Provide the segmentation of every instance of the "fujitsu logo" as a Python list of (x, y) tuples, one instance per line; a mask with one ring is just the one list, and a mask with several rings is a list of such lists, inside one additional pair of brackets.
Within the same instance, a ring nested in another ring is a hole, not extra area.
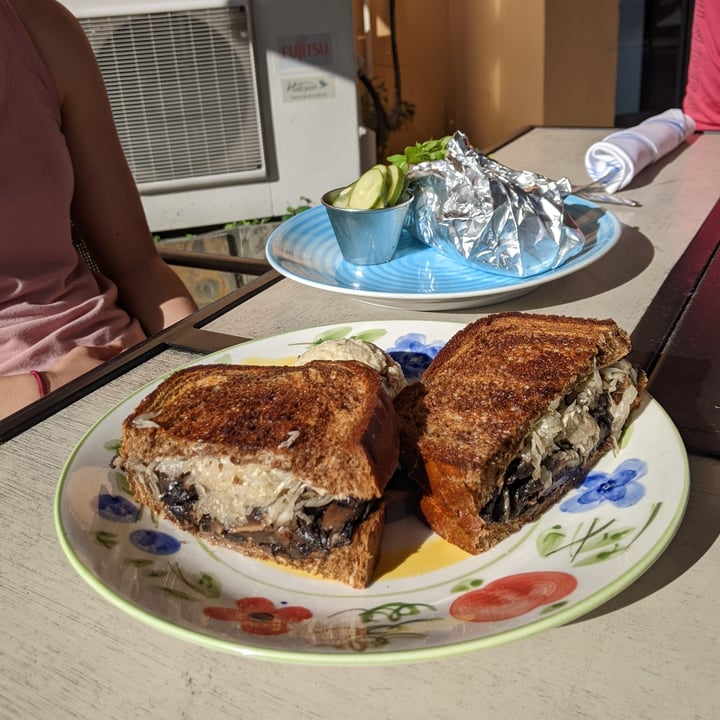
[(303, 36), (297, 36), (293, 41), (281, 45), (280, 52), (281, 56), (299, 60), (315, 58), (327, 58), (330, 54), (330, 42), (322, 36), (314, 36), (310, 38)]

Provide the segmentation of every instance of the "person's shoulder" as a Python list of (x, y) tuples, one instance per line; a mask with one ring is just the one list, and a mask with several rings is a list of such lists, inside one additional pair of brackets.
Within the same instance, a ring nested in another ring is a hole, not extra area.
[(15, 10), (31, 36), (38, 34), (45, 35), (61, 34), (65, 35), (69, 33), (75, 35), (83, 33), (80, 23), (66, 6), (56, 0), (11, 0)]
[(86, 36), (78, 20), (66, 6), (56, 0), (11, 0), (19, 17), (54, 79), (61, 97), (67, 89), (69, 83), (93, 58)]

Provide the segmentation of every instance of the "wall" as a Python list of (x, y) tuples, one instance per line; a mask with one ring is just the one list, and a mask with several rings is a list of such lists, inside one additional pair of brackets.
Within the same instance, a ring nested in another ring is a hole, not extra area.
[(450, 26), (455, 41), (451, 44), (452, 86), (451, 104), (453, 125), (464, 131), (476, 146), (483, 147), (495, 144), (527, 125), (542, 123), (544, 63), (543, 3), (535, 0), (482, 0), (452, 0), (449, 4), (451, 11)]
[[(415, 118), (391, 134), (389, 152), (401, 151), (404, 146), (429, 137), (437, 137), (457, 129), (463, 130), (477, 147), (488, 149), (529, 125), (612, 126), (614, 122), (619, 0), (420, 0), (396, 0), (397, 40), (404, 98), (415, 106)], [(365, 58), (368, 74), (378, 77), (391, 91), (393, 87), (389, 34), (382, 29), (388, 26), (388, 0), (354, 0), (359, 38), (358, 53)], [(357, 19), (362, 17), (363, 6), (371, 20), (366, 34)]]
[[(449, 126), (449, 81), (450, 69), (448, 19), (448, 0), (396, 0), (396, 40), (399, 56), (403, 98), (414, 105), (414, 118), (391, 134), (391, 144), (387, 152), (399, 152), (407, 145), (432, 137), (440, 137), (446, 134)], [(379, 86), (383, 85), (387, 91), (387, 107), (392, 108), (394, 88), (390, 34), (389, 0), (353, 0), (355, 7), (355, 17), (358, 40), (357, 47), (358, 56), (363, 60), (366, 74)], [(363, 28), (363, 7), (367, 8), (366, 17), (367, 27)]]
[(619, 10), (619, 0), (545, 0), (545, 64), (543, 122), (548, 125), (613, 126), (615, 113)]

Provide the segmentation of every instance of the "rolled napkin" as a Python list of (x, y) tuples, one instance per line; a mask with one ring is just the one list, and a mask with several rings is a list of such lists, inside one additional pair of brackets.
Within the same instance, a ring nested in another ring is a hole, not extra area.
[(613, 193), (627, 186), (639, 172), (677, 147), (690, 135), (695, 131), (695, 125), (691, 117), (685, 114), (681, 109), (673, 108), (646, 120), (634, 127), (615, 132), (589, 147), (585, 157), (585, 167), (590, 178), (595, 181), (608, 177), (605, 187), (606, 192)]

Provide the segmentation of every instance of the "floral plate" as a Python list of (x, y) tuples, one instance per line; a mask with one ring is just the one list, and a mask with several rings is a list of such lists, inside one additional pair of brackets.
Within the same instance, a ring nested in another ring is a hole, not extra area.
[[(123, 474), (111, 468), (122, 421), (159, 379), (121, 402), (90, 429), (68, 458), (56, 491), (55, 516), (59, 541), (76, 571), (102, 596), (131, 615), (165, 632), (209, 647), (261, 659), (307, 664), (360, 665), (418, 661), (473, 651), (521, 638), (573, 620), (611, 598), (639, 577), (665, 550), (682, 519), (689, 491), (687, 456), (675, 427), (658, 403), (646, 396), (617, 453), (605, 456), (580, 487), (536, 521), (482, 555), (470, 556), (436, 536), (410, 512), (408, 499), (401, 491), (392, 491), (380, 563), (372, 585), (359, 591), (203, 543), (135, 503)], [(308, 346), (330, 338), (357, 337), (376, 342), (401, 362), (409, 378), (417, 378), (438, 350), (462, 325), (437, 321), (413, 322), (392, 321), (314, 328), (250, 342), (203, 357), (198, 363), (288, 364)]]

